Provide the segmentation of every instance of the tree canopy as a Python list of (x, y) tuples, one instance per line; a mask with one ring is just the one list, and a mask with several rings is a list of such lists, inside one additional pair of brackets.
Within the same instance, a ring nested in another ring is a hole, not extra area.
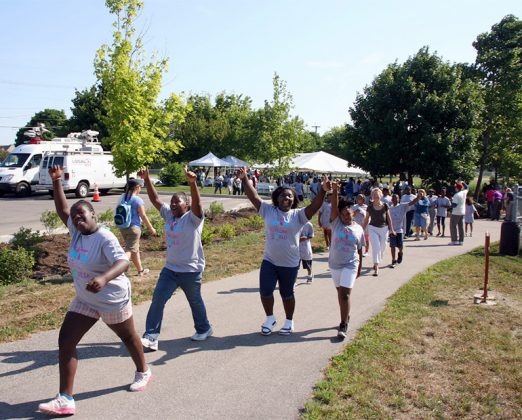
[(480, 118), (483, 102), (479, 86), (472, 80), (462, 76), (462, 69), (458, 66), (447, 63), (424, 47), (402, 65), (395, 63), (388, 66), (356, 99), (354, 107), (349, 110), (353, 123), (346, 128), (346, 158), (377, 176), (389, 174), (407, 173), (410, 180), (416, 174), (428, 183), (438, 181), (452, 181), (458, 178), (471, 179), (474, 174), (476, 159), (476, 142), (480, 129)]
[(170, 125), (182, 123), (185, 113), (185, 106), (179, 97), (173, 94), (158, 104), (162, 76), (167, 66), (167, 59), (157, 60), (153, 57), (152, 61), (147, 62), (144, 55), (142, 38), (135, 36), (134, 21), (144, 2), (136, 0), (106, 0), (106, 4), (111, 14), (116, 15), (112, 46), (104, 45), (98, 50), (95, 61), (95, 73), (100, 84), (104, 87), (103, 104), (106, 114), (102, 119), (108, 131), (108, 136), (105, 140), (111, 147), (114, 157), (113, 162), (117, 174), (127, 174), (164, 159), (166, 155), (179, 152), (181, 145), (180, 141), (169, 137)]

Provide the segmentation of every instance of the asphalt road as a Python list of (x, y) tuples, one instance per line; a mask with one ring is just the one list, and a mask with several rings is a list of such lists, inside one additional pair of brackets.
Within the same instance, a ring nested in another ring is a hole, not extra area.
[[(302, 269), (296, 288), (295, 334), (285, 337), (274, 334), (268, 337), (260, 336), (259, 330), (264, 318), (258, 294), (258, 270), (205, 284), (203, 294), (215, 335), (204, 342), (192, 342), (189, 338), (194, 332), (190, 310), (183, 293), (178, 293), (167, 303), (158, 352), (145, 354), (153, 373), (152, 382), (143, 393), (131, 393), (126, 390), (133, 377), (133, 364), (119, 340), (103, 323), (99, 323), (85, 336), (78, 349), (80, 359), (75, 385), (77, 419), (223, 419), (292, 419), (297, 417), (306, 400), (311, 397), (314, 385), (321, 379), (331, 357), (338, 353), (364, 323), (382, 309), (388, 297), (416, 274), (439, 261), (468, 251), (484, 243), (484, 233), (489, 230), (493, 241), (499, 240), (501, 223), (480, 220), (475, 223), (474, 237), (465, 239), (464, 246), (448, 246), (449, 238), (433, 237), (426, 241), (406, 240), (404, 262), (395, 269), (384, 267), (391, 262), (388, 251), (379, 277), (371, 277), (371, 261), (365, 258), (362, 276), (356, 281), (352, 297), (352, 308), (348, 339), (343, 343), (336, 340), (336, 330), (339, 320), (337, 297), (327, 266), (327, 254), (315, 254), (313, 263), (315, 282), (306, 285)], [(36, 411), (38, 404), (54, 397), (58, 388), (57, 344), (58, 330), (35, 334), (29, 339), (0, 345), (0, 419), (46, 418)], [(134, 307), (135, 324), (139, 334), (143, 332), (149, 302)], [(275, 314), (281, 327), (284, 316), (280, 299), (276, 296)], [(481, 285), (477, 283), (477, 290), (469, 290), (470, 301)]]
[[(4, 242), (9, 240), (13, 233), (17, 232), (21, 226), (35, 230), (45, 231), (44, 225), (40, 221), (40, 217), (45, 210), (54, 210), (54, 202), (48, 194), (41, 193), (24, 198), (19, 198), (11, 196), (5, 196), (0, 198), (0, 242)], [(224, 195), (208, 195), (202, 196), (202, 202), (204, 209), (207, 209), (213, 201), (223, 204), (225, 211), (229, 211), (250, 204), (245, 196), (231, 196), (223, 194)], [(121, 193), (112, 193), (106, 196), (101, 196), (101, 202), (92, 202), (96, 212), (100, 213), (115, 208)], [(143, 198), (146, 208), (152, 207), (146, 193), (139, 195)], [(168, 203), (172, 194), (170, 193), (162, 193), (161, 195), (163, 200)], [(79, 199), (69, 196), (68, 201), (70, 206)]]

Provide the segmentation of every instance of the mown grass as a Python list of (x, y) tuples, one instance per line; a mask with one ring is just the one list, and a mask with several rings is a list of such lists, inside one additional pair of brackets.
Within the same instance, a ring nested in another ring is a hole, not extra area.
[[(472, 298), (482, 283), (484, 258), (482, 248), (465, 255), (440, 262), (413, 279), (390, 298), (384, 310), (367, 323), (340, 355), (333, 358), (323, 380), (316, 385), (313, 397), (306, 404), (301, 416), (306, 419), (401, 418), (522, 418), (522, 290), (519, 285), (522, 274), (522, 261), (521, 257), (492, 256), (490, 263), (491, 294), (496, 295), (498, 306), (475, 305)], [(492, 252), (499, 251), (497, 245)]]

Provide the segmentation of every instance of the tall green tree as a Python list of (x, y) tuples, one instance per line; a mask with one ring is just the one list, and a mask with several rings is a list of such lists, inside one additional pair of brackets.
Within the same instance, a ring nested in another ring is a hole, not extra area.
[(173, 94), (167, 99), (158, 104), (162, 76), (167, 68), (167, 59), (156, 60), (154, 56), (150, 62), (145, 59), (142, 39), (135, 34), (134, 22), (137, 15), (143, 6), (143, 2), (138, 0), (105, 0), (110, 13), (116, 17), (114, 24), (113, 42), (111, 46), (103, 45), (97, 52), (95, 63), (95, 73), (99, 82), (104, 88), (103, 106), (106, 112), (103, 119), (109, 134), (105, 140), (111, 147), (117, 174), (127, 174), (164, 159), (166, 155), (178, 153), (181, 146), (180, 141), (169, 137), (170, 125), (182, 123), (185, 113), (185, 106), (179, 97)]
[(285, 83), (276, 72), (273, 78), (273, 96), (271, 101), (265, 100), (264, 107), (258, 110), (255, 114), (253, 120), (253, 127), (257, 134), (257, 138), (252, 146), (254, 153), (253, 159), (256, 162), (266, 163), (271, 162), (276, 165), (274, 172), (276, 175), (286, 173), (289, 168), (289, 162), (296, 153), (300, 152), (306, 143), (307, 137), (304, 126), (303, 120), (296, 116), (291, 116), (291, 111), (293, 107), (292, 96), (288, 91)]
[(71, 132), (80, 132), (88, 129), (100, 132), (98, 137), (101, 142), (108, 134), (107, 128), (103, 120), (106, 115), (103, 103), (103, 88), (99, 85), (94, 85), (89, 88), (81, 91), (75, 90), (75, 96), (72, 100), (73, 106), (71, 109), (72, 115), (68, 121), (68, 130)]
[(482, 174), (485, 168), (494, 169), (496, 173), (517, 178), (522, 181), (522, 21), (513, 15), (508, 15), (498, 23), (492, 26), (491, 31), (479, 35), (473, 45), (477, 51), (476, 61), (475, 65), (485, 91), (485, 106), (483, 116), (485, 127), (481, 137), (479, 167), (479, 179), (475, 196), (477, 196), (482, 182)]
[(63, 110), (49, 109), (45, 109), (34, 114), (34, 115), (28, 122), (25, 127), (19, 129), (16, 134), (15, 145), (21, 144), (28, 140), (28, 137), (24, 136), (24, 132), (28, 130), (31, 127), (36, 127), (38, 124), (43, 123), (48, 131), (44, 133), (44, 140), (49, 140), (55, 137), (65, 136), (68, 132), (67, 127), (67, 118)]
[(410, 182), (415, 174), (428, 183), (443, 181), (450, 182), (458, 178), (469, 180), (474, 176), (477, 155), (475, 146), (480, 129), (480, 118), (483, 105), (482, 94), (478, 84), (471, 79), (462, 77), (462, 70), (460, 66), (447, 63), (424, 47), (402, 65), (395, 63), (388, 66), (356, 99), (354, 107), (349, 110), (354, 125), (347, 126), (346, 137), (346, 150), (351, 154), (344, 157), (377, 176), (407, 172)]

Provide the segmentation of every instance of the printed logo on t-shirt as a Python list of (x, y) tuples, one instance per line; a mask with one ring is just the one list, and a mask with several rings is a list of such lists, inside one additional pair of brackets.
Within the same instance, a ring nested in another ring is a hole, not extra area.
[(80, 247), (69, 249), (68, 260), (71, 271), (73, 278), (78, 279), (88, 279), (93, 276), (83, 270), (86, 262), (87, 263), (89, 259), (88, 256), (88, 250)]
[(273, 240), (284, 240), (288, 239), (289, 222), (286, 222), (283, 217), (278, 217), (278, 221), (273, 221), (269, 227), (269, 238)]
[(357, 242), (357, 238), (349, 228), (341, 228), (343, 229), (336, 230), (334, 236), (334, 245), (337, 250), (341, 251), (348, 252), (353, 249), (354, 246)]
[(168, 248), (170, 248), (174, 246), (179, 246), (181, 243), (180, 237), (178, 220), (176, 219), (175, 219), (170, 222), (165, 224), (166, 238), (166, 244)]

